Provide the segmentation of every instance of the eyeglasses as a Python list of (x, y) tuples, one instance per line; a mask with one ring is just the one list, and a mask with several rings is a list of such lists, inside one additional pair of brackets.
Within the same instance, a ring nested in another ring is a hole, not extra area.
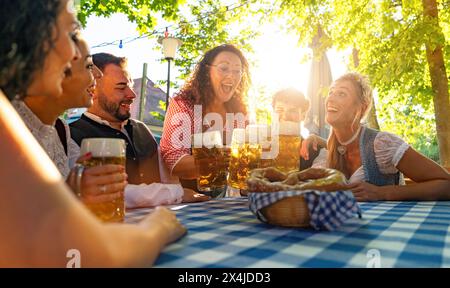
[(214, 65), (208, 64), (208, 66), (216, 67), (220, 74), (225, 75), (229, 75), (227, 74), (231, 73), (235, 76), (240, 77), (238, 78), (242, 77), (243, 73), (243, 72), (241, 69), (237, 70), (232, 70), (230, 66), (231, 65), (229, 65), (225, 63), (221, 63), (221, 64)]

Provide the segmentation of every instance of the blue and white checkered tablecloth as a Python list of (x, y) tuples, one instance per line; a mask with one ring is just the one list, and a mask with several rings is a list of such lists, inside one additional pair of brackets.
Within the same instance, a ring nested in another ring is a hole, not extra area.
[[(450, 267), (450, 202), (381, 202), (361, 203), (363, 219), (353, 218), (345, 222), (343, 226), (332, 232), (277, 227), (262, 223), (249, 211), (247, 198), (226, 198), (207, 202), (190, 204), (175, 211), (179, 219), (188, 229), (188, 234), (177, 242), (167, 246), (156, 262), (155, 267), (213, 267), (232, 268), (247, 267), (251, 268), (294, 267), (371, 267), (377, 266), (386, 267)], [(136, 222), (148, 213), (150, 209), (140, 209), (127, 212), (126, 222)]]

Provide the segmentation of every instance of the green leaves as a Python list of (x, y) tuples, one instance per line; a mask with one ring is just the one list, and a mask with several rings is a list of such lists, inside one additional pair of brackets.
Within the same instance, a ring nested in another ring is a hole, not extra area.
[[(149, 114), (159, 121), (164, 122), (165, 117), (166, 116), (157, 111), (150, 111)], [(166, 102), (161, 100), (160, 99), (158, 108), (162, 110), (162, 111), (166, 111)]]
[[(150, 31), (155, 27), (157, 14), (175, 24), (174, 35), (182, 40), (183, 44), (179, 49), (175, 64), (182, 69), (180, 80), (186, 79), (204, 52), (215, 46), (225, 43), (233, 43), (249, 55), (252, 50), (248, 41), (264, 31), (258, 31), (263, 23), (277, 23), (281, 28), (298, 36), (298, 46), (309, 46), (320, 53), (331, 47), (341, 49), (356, 48), (359, 52), (359, 65), (355, 68), (349, 58), (349, 66), (369, 76), (373, 87), (379, 92), (376, 107), (381, 128), (402, 136), (412, 145), (421, 149), (435, 149), (436, 141), (435, 121), (443, 121), (434, 118), (433, 95), (425, 45), (430, 48), (443, 47), (445, 67), (450, 67), (450, 0), (438, 0), (439, 24), (435, 19), (423, 16), (423, 0), (246, 0), (227, 1), (223, 0), (110, 0), (81, 0), (80, 20), (84, 25), (87, 16), (92, 14), (106, 17), (114, 13), (125, 13), (131, 21), (136, 22), (141, 33)], [(314, 38), (321, 31), (322, 38)]]
[(143, 33), (148, 31), (155, 27), (156, 21), (155, 15), (158, 13), (164, 18), (170, 20), (175, 20), (178, 15), (178, 6), (184, 2), (184, 0), (108, 0), (110, 1), (102, 0), (80, 0), (80, 9), (78, 12), (78, 20), (85, 26), (88, 15), (92, 15), (108, 17), (115, 13), (122, 13), (128, 16), (129, 21), (136, 23), (140, 32)]

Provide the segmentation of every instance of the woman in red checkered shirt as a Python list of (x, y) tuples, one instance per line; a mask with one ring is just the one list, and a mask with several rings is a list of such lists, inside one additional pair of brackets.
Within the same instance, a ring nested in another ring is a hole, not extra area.
[(229, 143), (233, 128), (245, 126), (246, 107), (244, 102), (250, 83), (250, 79), (248, 63), (242, 52), (232, 45), (225, 44), (216, 47), (208, 51), (197, 65), (190, 79), (170, 102), (164, 124), (164, 128), (161, 141), (161, 154), (172, 175), (185, 179), (194, 179), (198, 177), (198, 171), (191, 153), (191, 135), (206, 130), (221, 130), (226, 136), (224, 142)]

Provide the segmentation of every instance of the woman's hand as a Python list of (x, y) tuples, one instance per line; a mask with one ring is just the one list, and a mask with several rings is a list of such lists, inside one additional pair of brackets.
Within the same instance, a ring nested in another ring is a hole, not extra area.
[(174, 213), (164, 207), (160, 206), (155, 208), (155, 210), (140, 222), (139, 226), (143, 227), (148, 230), (153, 230), (157, 227), (161, 227), (163, 234), (160, 235), (165, 237), (165, 243), (167, 244), (173, 242), (185, 234), (187, 230), (177, 219)]
[(183, 188), (184, 192), (182, 202), (185, 203), (202, 202), (207, 201), (211, 199), (212, 198), (208, 196), (200, 193), (198, 193), (191, 189), (187, 188)]
[(108, 165), (97, 166), (85, 169), (81, 181), (81, 199), (84, 203), (89, 204), (108, 202), (119, 198), (123, 198), (125, 186), (128, 184), (127, 179), (127, 175), (125, 172), (125, 168), (121, 165), (106, 164)]
[[(87, 204), (91, 204), (109, 202), (119, 198), (123, 198), (125, 186), (128, 184), (127, 177), (124, 166), (120, 165), (107, 164), (107, 165), (98, 166), (87, 168), (86, 167), (81, 177), (80, 190), (80, 197), (83, 202)], [(68, 179), (69, 186), (75, 191), (79, 187), (71, 187), (77, 184), (72, 181), (75, 176), (72, 169)], [(84, 161), (88, 160), (92, 157), (91, 153), (88, 153), (80, 157), (77, 161), (77, 163), (81, 163)]]
[(351, 190), (355, 198), (358, 202), (362, 202), (379, 201), (386, 200), (386, 197), (382, 188), (384, 187), (377, 186), (366, 182), (358, 182), (356, 183), (348, 184), (346, 187), (347, 190)]

